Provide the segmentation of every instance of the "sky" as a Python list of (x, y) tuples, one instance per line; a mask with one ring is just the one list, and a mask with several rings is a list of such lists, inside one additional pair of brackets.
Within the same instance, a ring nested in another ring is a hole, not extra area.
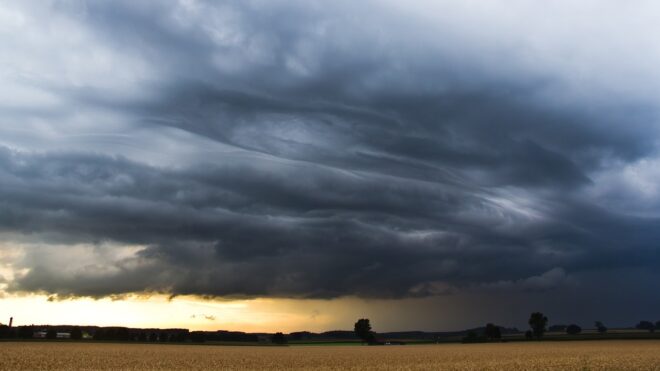
[(653, 1), (468, 1), (260, 1), (32, 1), (0, 1), (0, 323), (14, 315), (16, 324), (67, 323), (270, 331), (350, 329), (357, 318), (371, 318), (374, 330), (455, 330), (491, 322), (523, 328), (531, 311), (544, 311), (552, 323), (577, 323), (589, 327), (598, 319), (610, 326), (630, 326), (642, 319), (660, 320), (660, 189), (660, 44), (660, 5)]

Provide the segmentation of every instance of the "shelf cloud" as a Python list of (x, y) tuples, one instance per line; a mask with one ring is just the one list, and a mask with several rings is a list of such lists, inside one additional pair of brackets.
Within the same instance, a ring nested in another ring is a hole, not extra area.
[[(629, 277), (658, 277), (660, 224), (658, 100), (660, 49), (657, 45), (657, 4), (642, 2), (623, 15), (615, 1), (557, 2), (541, 5), (523, 1), (453, 2), (393, 2), (249, 1), (97, 2), (72, 1), (26, 2), (0, 5), (0, 233), (6, 255), (0, 255), (5, 292), (35, 292), (64, 297), (98, 297), (136, 293), (194, 294), (207, 297), (366, 298), (403, 298), (505, 291), (523, 298), (531, 292), (590, 290), (626, 271), (625, 287), (658, 289), (650, 280)], [(650, 297), (638, 299), (656, 306), (660, 301)], [(614, 299), (618, 292), (603, 292)]]

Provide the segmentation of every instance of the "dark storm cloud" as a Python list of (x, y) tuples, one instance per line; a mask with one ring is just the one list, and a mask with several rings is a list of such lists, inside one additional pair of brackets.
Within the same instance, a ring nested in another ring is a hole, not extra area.
[[(99, 296), (141, 291), (228, 296), (329, 297), (352, 295), (367, 297), (396, 297), (446, 294), (466, 290), (542, 291), (576, 283), (575, 277), (595, 271), (648, 268), (658, 264), (656, 214), (640, 215), (611, 208), (612, 193), (597, 194), (597, 180), (626, 166), (656, 156), (655, 106), (595, 88), (589, 95), (572, 89), (570, 74), (548, 62), (535, 70), (519, 61), (529, 50), (506, 47), (504, 56), (454, 25), (438, 26), (454, 38), (437, 38), (432, 27), (384, 6), (293, 2), (160, 3), (94, 2), (82, 7), (69, 4), (53, 11), (83, 27), (93, 42), (147, 70), (126, 64), (147, 76), (116, 85), (110, 76), (96, 76), (107, 85), (43, 82), (39, 88), (59, 98), (50, 131), (78, 132), (80, 125), (102, 133), (109, 125), (89, 123), (107, 113), (135, 133), (130, 151), (107, 144), (91, 152), (81, 139), (69, 148), (39, 151), (25, 139), (5, 140), (0, 152), (0, 231), (30, 241), (16, 268), (29, 268), (9, 283), (8, 290)], [(41, 110), (6, 111), (13, 120), (29, 122), (46, 117)], [(187, 145), (194, 147), (184, 161), (162, 160)], [(92, 250), (91, 262), (75, 258), (79, 251), (65, 246), (82, 246)], [(140, 246), (130, 255), (103, 252), (125, 246)], [(160, 137), (187, 134), (190, 141), (160, 141)], [(49, 263), (58, 255), (71, 257), (57, 267)], [(634, 205), (640, 200), (628, 193), (622, 196)], [(139, 146), (152, 153), (143, 159)]]
[[(585, 221), (566, 226), (558, 220), (531, 222), (467, 189), (411, 179), (339, 171), (301, 163), (294, 165), (261, 159), (257, 166), (249, 159), (236, 158), (232, 166), (205, 165), (184, 170), (162, 169), (141, 165), (124, 159), (80, 154), (27, 155), (3, 150), (2, 226), (5, 231), (47, 236), (54, 243), (77, 243), (107, 241), (148, 246), (135, 256), (111, 263), (116, 269), (110, 275), (72, 266), (46, 267), (47, 259), (28, 257), (26, 264), (35, 264), (32, 271), (13, 282), (11, 289), (97, 296), (145, 290), (204, 295), (330, 297), (351, 294), (386, 297), (425, 294), (426, 282), (446, 281), (459, 285), (505, 279), (514, 280), (560, 266), (575, 271), (592, 268), (653, 265), (654, 248), (646, 240), (654, 236), (653, 222), (620, 221), (604, 212), (581, 207), (565, 211), (571, 216), (578, 215)], [(56, 253), (41, 247), (39, 254), (67, 254), (65, 248)], [(544, 251), (542, 244), (551, 246), (559, 251)], [(627, 234), (638, 236), (634, 246)], [(617, 245), (618, 239), (627, 244), (625, 249)], [(507, 231), (509, 222), (520, 223)]]

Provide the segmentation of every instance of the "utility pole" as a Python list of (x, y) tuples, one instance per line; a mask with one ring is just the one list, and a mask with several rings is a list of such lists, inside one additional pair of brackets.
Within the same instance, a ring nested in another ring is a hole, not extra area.
[(12, 328), (13, 321), (13, 317), (10, 317), (9, 326), (9, 328)]

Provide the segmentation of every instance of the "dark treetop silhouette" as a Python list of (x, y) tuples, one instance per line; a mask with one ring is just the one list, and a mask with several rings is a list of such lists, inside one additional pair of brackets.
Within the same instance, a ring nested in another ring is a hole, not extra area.
[(530, 318), (528, 322), (531, 328), (533, 334), (538, 340), (542, 337), (546, 330), (546, 327), (549, 319), (540, 312), (533, 312), (530, 316)]
[(371, 327), (369, 319), (364, 319), (364, 318), (357, 321), (354, 326), (354, 330), (357, 336), (361, 339), (366, 342), (371, 342), (376, 338), (371, 330)]

